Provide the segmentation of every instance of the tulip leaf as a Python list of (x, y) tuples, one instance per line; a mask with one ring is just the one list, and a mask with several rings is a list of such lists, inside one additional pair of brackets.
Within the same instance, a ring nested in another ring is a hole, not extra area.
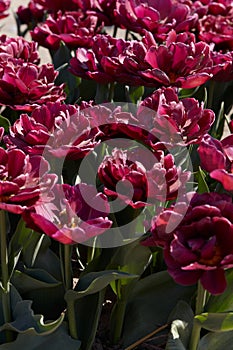
[(5, 131), (5, 133), (8, 133), (11, 125), (9, 120), (5, 117), (1, 115), (0, 116), (0, 127), (3, 127)]
[(194, 88), (186, 89), (182, 88), (184, 89), (180, 89), (179, 93), (179, 97), (180, 99), (184, 98), (188, 98), (193, 97), (194, 94), (197, 93), (197, 92), (200, 87), (199, 85), (198, 87)]
[(192, 310), (189, 304), (181, 300), (177, 304), (175, 308), (169, 316), (168, 321), (171, 321), (171, 328), (170, 332), (166, 346), (166, 350), (185, 350), (188, 346), (189, 341), (192, 330), (193, 320), (194, 315)]
[(115, 250), (115, 254), (113, 255), (108, 267), (114, 269), (118, 269), (125, 272), (132, 274), (137, 274), (141, 275), (144, 271), (148, 264), (151, 256), (151, 252), (150, 248), (140, 245), (138, 240), (125, 245), (120, 247)]
[(51, 241), (49, 237), (43, 234), (38, 233), (26, 227), (25, 222), (21, 219), (18, 224), (14, 234), (10, 242), (9, 249), (9, 253), (11, 265), (13, 265), (13, 260), (16, 254), (21, 251), (22, 253), (21, 257), (24, 264), (28, 267), (34, 267), (46, 270), (57, 279), (60, 280), (62, 279), (60, 269), (60, 263), (58, 257), (49, 248)]
[(47, 271), (38, 269), (25, 269), (26, 273), (16, 270), (13, 276), (13, 284), (18, 285), (17, 289), (18, 289), (20, 293), (24, 293), (30, 290), (41, 288), (48, 288), (51, 286), (57, 286), (61, 285), (61, 282), (56, 280), (53, 276), (50, 275)]
[(206, 179), (206, 175), (205, 173), (201, 168), (200, 166), (199, 169), (196, 175), (197, 175), (198, 187), (198, 193), (203, 193), (210, 192), (210, 191), (206, 182), (205, 177)]
[[(147, 247), (140, 245), (138, 240), (133, 242), (126, 245), (120, 247), (115, 250), (115, 254), (113, 255), (111, 260), (108, 266), (109, 269), (116, 269), (120, 271), (132, 274), (136, 274), (140, 276), (145, 270), (149, 263), (151, 256), (151, 250)], [(115, 280), (110, 284), (114, 291), (116, 291), (116, 282)], [(132, 280), (130, 278), (129, 280), (125, 280), (125, 284), (131, 284)], [(134, 257), (132, 260), (132, 256)]]
[(44, 315), (34, 315), (32, 308), (31, 310), (32, 301), (28, 300), (23, 300), (18, 302), (17, 303), (12, 313), (14, 321), (4, 324), (0, 329), (0, 331), (7, 330), (14, 331), (18, 333), (23, 333), (29, 329), (33, 329), (35, 335), (40, 334), (50, 334), (60, 326), (64, 318), (64, 313), (56, 320), (52, 322), (48, 322), (44, 323)]
[(62, 312), (65, 306), (64, 295), (64, 287), (62, 283), (56, 279), (46, 271), (41, 269), (25, 269), (24, 272), (20, 271), (15, 271), (12, 277), (12, 282), (21, 295), (25, 299), (29, 299), (33, 301), (33, 308), (36, 312), (41, 313), (46, 316), (47, 319), (52, 319)]
[(123, 344), (127, 346), (142, 338), (160, 326), (167, 323), (171, 312), (177, 304), (179, 300), (189, 301), (195, 291), (195, 286), (187, 287), (181, 286), (175, 283), (166, 271), (155, 273), (140, 280), (135, 284), (131, 294), (129, 295), (126, 309), (126, 313), (123, 332)]
[(219, 295), (211, 295), (205, 308), (205, 310), (212, 313), (233, 311), (233, 295), (232, 291), (233, 277), (233, 269), (231, 269), (227, 271), (226, 270), (225, 274), (227, 282), (227, 287), (223, 293)]
[[(22, 299), (15, 287), (12, 285), (11, 284), (10, 293), (10, 302), (11, 310), (13, 310), (14, 309), (16, 304), (22, 300)], [(3, 299), (3, 294), (4, 292), (1, 287), (0, 290), (0, 326), (2, 326), (3, 325), (5, 321), (4, 319), (3, 304), (4, 304)], [(5, 336), (5, 332), (0, 332), (0, 344), (2, 344), (6, 340)]]
[(199, 342), (197, 350), (205, 350), (209, 349), (214, 350), (227, 349), (232, 349), (232, 343), (233, 335), (233, 331), (228, 331), (230, 332), (218, 333), (210, 333), (201, 338), (200, 342)]
[(106, 84), (98, 83), (96, 87), (95, 103), (98, 104), (103, 103), (108, 101), (109, 95), (109, 84)]
[[(81, 278), (79, 280), (76, 286), (76, 292), (75, 294), (80, 297), (84, 296), (98, 292), (106, 287), (107, 287), (108, 284), (114, 280), (121, 279), (133, 279), (138, 277), (138, 275), (132, 275), (124, 272), (120, 272), (115, 270), (104, 270), (106, 271), (92, 272), (91, 272), (85, 275)], [(66, 292), (69, 293), (70, 291)]]
[(222, 101), (220, 107), (219, 112), (218, 110), (218, 115), (216, 116), (215, 121), (211, 129), (211, 136), (218, 139), (221, 139), (223, 133), (225, 121), (225, 115), (224, 111), (225, 111), (224, 105), (224, 101)]
[(112, 270), (104, 270), (106, 271), (91, 272), (81, 277), (76, 286), (76, 291), (70, 290), (65, 294), (65, 299), (67, 303), (68, 314), (70, 310), (74, 318), (74, 322), (76, 326), (76, 336), (82, 341), (82, 350), (91, 350), (96, 333), (102, 308), (105, 293), (105, 289), (109, 283), (116, 279), (136, 278), (138, 275), (130, 275), (126, 273)]
[(126, 88), (126, 97), (128, 102), (132, 103), (137, 104), (138, 101), (141, 101), (141, 99), (144, 93), (144, 87), (142, 86), (129, 86), (127, 90)]
[(60, 327), (50, 334), (35, 334), (34, 329), (29, 329), (22, 333), (18, 335), (15, 341), (6, 344), (0, 345), (0, 350), (17, 350), (21, 349), (26, 350), (42, 350), (46, 349), (55, 350), (62, 350), (66, 349), (73, 350), (79, 350), (82, 343), (78, 340), (75, 340), (70, 337), (68, 333), (66, 324), (64, 322)]
[(90, 80), (84, 79), (82, 78), (81, 84), (79, 86), (79, 97), (83, 100), (85, 101), (94, 100), (95, 98), (97, 86), (97, 84), (94, 80)]
[(70, 51), (64, 42), (61, 42), (59, 49), (54, 53), (52, 58), (54, 66), (56, 70), (60, 70), (58, 69), (65, 64), (68, 65), (68, 63), (72, 56)]
[(222, 332), (229, 331), (233, 330), (233, 312), (229, 312), (225, 313), (203, 313), (199, 315), (196, 315), (194, 319), (201, 327), (207, 330), (215, 332)]
[(71, 53), (69, 49), (65, 44), (64, 42), (61, 42), (59, 49), (54, 53), (53, 58), (52, 56), (54, 66), (59, 73), (58, 77), (56, 79), (56, 84), (59, 85), (65, 82), (66, 83), (65, 87), (65, 91), (67, 95), (66, 103), (74, 103), (77, 98), (78, 92), (78, 85), (80, 84), (81, 80), (81, 79), (73, 75), (68, 69), (68, 63), (71, 57)]

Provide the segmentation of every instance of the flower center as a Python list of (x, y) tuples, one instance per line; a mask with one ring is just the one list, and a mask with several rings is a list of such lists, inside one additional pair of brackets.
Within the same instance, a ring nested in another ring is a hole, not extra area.
[(59, 218), (60, 222), (57, 223), (57, 225), (59, 228), (63, 228), (64, 225), (68, 225), (66, 226), (70, 228), (74, 228), (78, 226), (82, 220), (78, 217), (78, 215), (70, 217), (67, 215), (67, 211), (68, 210), (64, 209), (59, 213)]
[(219, 264), (222, 259), (222, 257), (221, 250), (219, 246), (215, 246), (213, 252), (213, 254), (211, 258), (202, 258), (198, 261), (202, 264), (209, 266), (215, 266)]

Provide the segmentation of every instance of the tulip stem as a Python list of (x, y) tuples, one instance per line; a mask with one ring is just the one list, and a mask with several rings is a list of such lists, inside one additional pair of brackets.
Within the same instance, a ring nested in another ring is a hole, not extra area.
[[(198, 285), (196, 303), (196, 307), (195, 314), (198, 315), (202, 313), (204, 308), (207, 294), (206, 290), (203, 287), (199, 280)], [(195, 318), (194, 320), (193, 327), (191, 337), (189, 350), (197, 350), (198, 345), (200, 338), (201, 327), (195, 322)]]
[(123, 326), (125, 315), (126, 305), (126, 301), (124, 300), (119, 300), (116, 305), (115, 311), (116, 313), (116, 322), (113, 337), (113, 343), (114, 345), (118, 345), (121, 338), (121, 337)]
[[(0, 224), (1, 226), (0, 235), (1, 251), (0, 249), (1, 255), (1, 260), (2, 284), (1, 288), (3, 313), (4, 323), (8, 323), (11, 322), (11, 316), (10, 295), (10, 285), (9, 281), (8, 262), (8, 253), (6, 235), (6, 215), (4, 211), (0, 209)], [(6, 334), (6, 341), (9, 342), (13, 340), (12, 336), (12, 332), (6, 331), (5, 336)]]
[(121, 279), (116, 282), (116, 288), (117, 300), (116, 304), (115, 304), (112, 312), (111, 317), (110, 323), (112, 332), (111, 336), (113, 344), (118, 346), (121, 338), (125, 318), (125, 314), (127, 303), (127, 290), (126, 285), (122, 285)]
[(213, 108), (212, 104), (213, 102), (214, 95), (215, 83), (214, 81), (210, 81), (209, 86), (207, 106), (207, 108)]
[(72, 289), (72, 273), (71, 260), (72, 250), (72, 246), (71, 246), (67, 244), (60, 244), (60, 254), (61, 270), (63, 279), (64, 287), (65, 285), (65, 290), (67, 291), (70, 289)]
[(113, 34), (113, 38), (116, 38), (118, 27), (116, 24), (114, 27)]
[(66, 290), (72, 289), (72, 269), (71, 264), (72, 246), (70, 245), (65, 245), (64, 248), (64, 255), (65, 261), (64, 259), (65, 265), (65, 280)]
[(113, 82), (109, 84), (109, 94), (108, 98), (109, 102), (113, 102), (114, 101), (114, 97), (115, 83)]

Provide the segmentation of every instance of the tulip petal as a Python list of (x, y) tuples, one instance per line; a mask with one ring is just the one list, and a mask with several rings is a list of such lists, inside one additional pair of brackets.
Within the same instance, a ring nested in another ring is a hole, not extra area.
[(204, 288), (211, 293), (211, 294), (216, 295), (223, 293), (227, 285), (224, 270), (221, 268), (216, 269), (211, 271), (205, 271), (202, 275), (200, 279), (200, 281)]

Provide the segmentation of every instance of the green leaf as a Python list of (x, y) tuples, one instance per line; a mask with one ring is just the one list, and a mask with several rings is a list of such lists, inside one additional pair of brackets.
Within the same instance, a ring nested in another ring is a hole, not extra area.
[(29, 329), (23, 333), (18, 335), (16, 340), (13, 342), (1, 345), (0, 346), (0, 350), (17, 350), (21, 349), (26, 350), (43, 350), (47, 349), (54, 350), (62, 350), (66, 349), (73, 350), (79, 350), (81, 345), (80, 341), (72, 339), (69, 335), (65, 323), (63, 323), (60, 327), (50, 334), (45, 335), (41, 335), (35, 334), (34, 329)]
[(147, 247), (141, 245), (138, 240), (133, 242), (126, 245), (120, 247), (116, 249), (115, 254), (113, 255), (108, 267), (112, 269), (118, 269), (125, 272), (132, 274), (136, 274), (141, 275), (145, 270), (150, 260), (151, 254), (151, 250)]
[(95, 338), (104, 299), (105, 289), (110, 282), (116, 279), (136, 278), (138, 276), (112, 270), (104, 270), (106, 271), (92, 272), (82, 276), (76, 286), (76, 291), (71, 290), (67, 291), (65, 297), (68, 313), (70, 320), (73, 319), (71, 327), (75, 324), (77, 329), (73, 331), (82, 343), (82, 350), (91, 350), (93, 342)]
[(62, 282), (58, 281), (51, 275), (46, 271), (39, 269), (25, 269), (25, 272), (15, 271), (12, 277), (12, 282), (19, 292), (24, 299), (29, 299), (33, 301), (33, 308), (36, 312), (44, 314), (48, 319), (53, 319), (57, 317), (64, 309), (65, 305), (64, 296), (65, 291)]
[(179, 301), (175, 308), (169, 316), (168, 321), (172, 321), (170, 332), (166, 346), (166, 350), (185, 350), (188, 346), (193, 324), (193, 317), (194, 315), (190, 305), (183, 301)]
[(142, 338), (162, 325), (166, 324), (170, 314), (180, 299), (189, 302), (195, 291), (195, 286), (185, 287), (179, 285), (175, 283), (166, 271), (161, 271), (163, 272), (156, 273), (137, 281), (128, 299), (123, 332), (123, 344), (127, 346)]
[(47, 236), (36, 232), (26, 227), (25, 222), (21, 219), (11, 240), (9, 246), (9, 263), (11, 267), (10, 271), (12, 271), (14, 266), (14, 260), (18, 253), (22, 251), (22, 261), (28, 268), (33, 267), (43, 269), (47, 271), (57, 279), (62, 280), (60, 268), (60, 263), (59, 259), (51, 249), (49, 249), (51, 242), (50, 238)]
[(210, 192), (207, 184), (205, 178), (206, 178), (206, 174), (205, 173), (201, 168), (200, 166), (199, 169), (196, 175), (197, 176), (198, 186), (198, 193), (203, 193)]
[(38, 251), (38, 250), (37, 246), (40, 241), (42, 236), (44, 235), (37, 233), (36, 233), (31, 229), (27, 228), (25, 222), (21, 218), (14, 233), (14, 234), (10, 242), (9, 247), (9, 256), (14, 255), (14, 253), (22, 250), (24, 257), (24, 261), (25, 263), (28, 267), (33, 266), (33, 256), (35, 260), (35, 250)]
[(224, 349), (228, 350), (232, 349), (232, 346), (233, 332), (231, 331), (224, 333), (210, 333), (201, 338), (201, 339), (198, 345), (198, 349), (196, 350), (217, 350)]
[(68, 315), (70, 309), (73, 316), (68, 320), (72, 322), (71, 327), (75, 326), (74, 334), (76, 338), (80, 339), (82, 346), (82, 350), (91, 350), (96, 334), (98, 326), (104, 300), (105, 290), (102, 290), (98, 292), (81, 297), (81, 299), (79, 295), (72, 293), (72, 296), (69, 290), (66, 295)]
[[(109, 269), (114, 269), (131, 274), (138, 274), (138, 278), (145, 270), (149, 263), (151, 256), (151, 250), (147, 247), (141, 246), (138, 240), (128, 244), (120, 247), (116, 249), (115, 254), (113, 254), (112, 258), (108, 266)], [(111, 284), (112, 288), (116, 293), (116, 282), (114, 280)], [(126, 280), (124, 284), (131, 284), (132, 280)]]
[(69, 49), (65, 44), (66, 43), (62, 42), (59, 49), (56, 51), (52, 58), (53, 59), (53, 63), (56, 69), (59, 73), (58, 77), (56, 79), (56, 84), (59, 85), (63, 83), (65, 83), (65, 91), (67, 95), (66, 103), (74, 103), (78, 96), (78, 87), (81, 81), (81, 79), (77, 77), (74, 76), (68, 69), (68, 63), (71, 58), (71, 53)]
[(81, 99), (82, 100), (87, 101), (96, 99), (95, 98), (97, 88), (97, 84), (94, 80), (82, 79), (81, 83), (79, 87), (79, 95)]
[(225, 114), (224, 101), (222, 101), (220, 107), (220, 108), (217, 115), (216, 116), (215, 121), (211, 129), (211, 136), (218, 139), (221, 139), (223, 133), (225, 121)]
[(1, 115), (0, 116), (0, 127), (3, 127), (5, 131), (5, 133), (8, 133), (11, 125), (9, 120)]
[(196, 315), (194, 319), (201, 327), (210, 331), (217, 332), (222, 332), (229, 331), (233, 330), (233, 312), (230, 312), (226, 313), (203, 313), (199, 315)]
[[(78, 282), (76, 286), (77, 295), (80, 297), (98, 292), (106, 287), (107, 287), (108, 284), (114, 280), (123, 279), (133, 279), (138, 277), (138, 275), (132, 275), (124, 272), (120, 272), (115, 270), (104, 270), (106, 271), (92, 272), (91, 272), (83, 276)], [(69, 291), (67, 293), (71, 292), (73, 291)]]
[(23, 333), (32, 328), (35, 335), (42, 334), (49, 334), (56, 330), (62, 323), (64, 318), (64, 314), (62, 314), (56, 321), (44, 323), (44, 315), (34, 315), (32, 308), (31, 310), (32, 301), (28, 300), (22, 300), (17, 303), (13, 311), (13, 317), (14, 321), (10, 323), (7, 323), (0, 327), (0, 331), (6, 330), (10, 330), (19, 333)]
[(109, 84), (104, 84), (98, 83), (96, 88), (95, 103), (97, 104), (102, 103), (108, 101), (109, 91)]
[(66, 46), (64, 42), (61, 42), (61, 44), (58, 50), (54, 53), (52, 58), (55, 69), (59, 69), (62, 65), (67, 64), (71, 58), (71, 53), (67, 46)]
[(91, 261), (90, 261), (81, 274), (81, 277), (91, 272), (96, 272), (106, 270), (109, 265), (111, 260), (115, 253), (118, 248), (103, 248), (98, 256)]
[(137, 104), (137, 102), (141, 100), (144, 93), (144, 86), (129, 86), (129, 87), (126, 91), (127, 96), (127, 101), (131, 103)]
[(45, 270), (37, 269), (25, 269), (25, 273), (24, 273), (20, 271), (16, 270), (12, 278), (12, 280), (13, 284), (18, 287), (17, 288), (20, 293), (25, 293), (34, 289), (45, 288), (55, 287), (60, 285), (63, 284), (59, 281), (58, 281), (46, 271)]
[(179, 93), (179, 97), (180, 99), (184, 98), (188, 98), (193, 96), (196, 92), (197, 94), (197, 92), (200, 87), (198, 86), (199, 87), (188, 89), (180, 89)]
[(223, 293), (217, 296), (211, 295), (205, 308), (205, 311), (212, 312), (210, 313), (225, 312), (232, 311), (233, 309), (233, 295), (232, 291), (233, 279), (233, 269), (231, 269), (227, 271), (226, 270), (225, 274), (227, 282), (227, 287)]
[[(10, 301), (11, 313), (14, 309), (17, 303), (21, 301), (22, 299), (15, 287), (12, 285), (11, 284), (10, 293)], [(5, 322), (4, 318), (3, 305), (3, 299), (2, 297), (4, 292), (3, 292), (1, 288), (0, 293), (0, 326), (2, 326)], [(0, 332), (0, 344), (4, 343), (6, 340), (4, 332)]]

